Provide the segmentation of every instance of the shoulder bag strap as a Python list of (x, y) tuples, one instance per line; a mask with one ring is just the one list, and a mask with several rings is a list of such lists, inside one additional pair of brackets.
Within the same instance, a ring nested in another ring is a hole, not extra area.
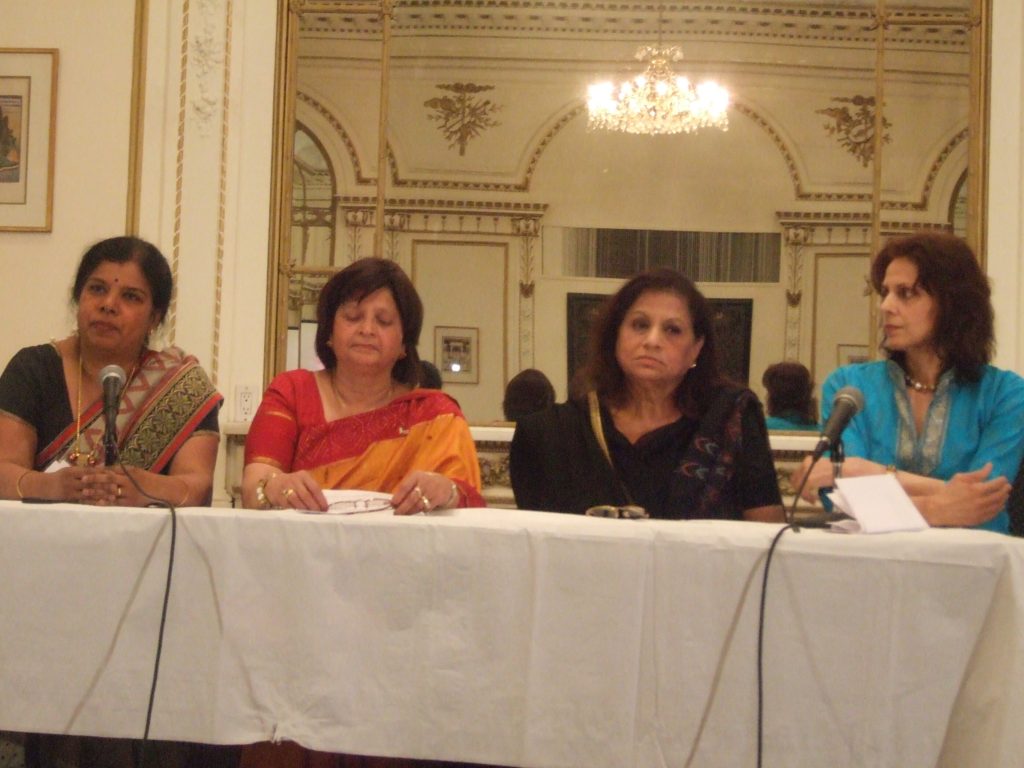
[(611, 457), (610, 452), (604, 434), (597, 391), (591, 390), (588, 394), (589, 415), (592, 431), (606, 459), (618, 486), (629, 504), (635, 505), (632, 495), (619, 476)]

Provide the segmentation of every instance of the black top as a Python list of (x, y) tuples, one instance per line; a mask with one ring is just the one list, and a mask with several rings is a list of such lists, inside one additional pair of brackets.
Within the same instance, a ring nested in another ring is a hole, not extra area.
[[(0, 411), (14, 416), (34, 429), (37, 436), (37, 451), (50, 444), (74, 419), (61, 357), (53, 343), (23, 348), (16, 353), (0, 376)], [(213, 408), (198, 426), (195, 431), (219, 432), (218, 408)]]
[[(738, 400), (740, 434), (733, 437), (737, 448), (730, 464), (723, 471), (728, 474), (720, 497), (711, 508), (701, 511), (692, 495), (695, 483), (685, 486), (679, 481), (685, 464), (692, 464), (694, 437), (723, 426), (687, 416), (644, 435), (634, 445), (616, 429), (610, 414), (604, 407), (600, 408), (604, 432), (616, 471), (612, 471), (591, 429), (586, 404), (569, 401), (518, 421), (510, 452), (510, 474), (517, 505), (525, 509), (583, 513), (589, 507), (604, 504), (638, 503), (654, 518), (669, 519), (714, 518), (741, 519), (745, 509), (782, 504), (760, 402), (745, 389), (747, 396)], [(731, 400), (708, 412), (722, 413), (728, 410)], [(721, 393), (721, 398), (735, 398), (736, 390)]]

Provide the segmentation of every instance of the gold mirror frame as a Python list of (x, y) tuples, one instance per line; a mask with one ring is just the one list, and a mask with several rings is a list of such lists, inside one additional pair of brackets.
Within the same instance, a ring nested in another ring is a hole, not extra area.
[[(290, 262), (292, 167), (297, 87), (298, 31), (303, 13), (325, 13), (374, 14), (382, 20), (380, 103), (377, 168), (387, 167), (387, 125), (390, 36), (393, 0), (366, 3), (337, 0), (278, 0), (278, 36), (276, 56), (271, 192), (270, 251), (268, 262), (268, 305), (264, 367), (265, 383), (284, 368), (287, 338), (287, 288), (292, 269)], [(874, 152), (872, 163), (871, 254), (880, 250), (882, 237), (881, 190), (885, 80), (885, 31), (893, 23), (961, 26), (970, 29), (970, 52), (967, 184), (967, 239), (984, 264), (986, 248), (988, 116), (990, 96), (990, 44), (991, 0), (971, 0), (968, 12), (950, 11), (945, 18), (922, 20), (891, 14), (885, 0), (876, 0), (875, 13), (876, 48), (875, 77), (875, 109)], [(382, 253), (387, 174), (378, 172), (374, 232), (374, 254)], [(870, 349), (877, 349), (876, 305), (871, 303)]]

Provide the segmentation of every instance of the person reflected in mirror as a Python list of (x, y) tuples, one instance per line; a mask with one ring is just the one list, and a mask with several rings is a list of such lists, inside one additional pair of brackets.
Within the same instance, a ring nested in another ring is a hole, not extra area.
[(505, 421), (516, 422), (523, 417), (547, 409), (555, 404), (555, 390), (547, 376), (541, 370), (529, 368), (521, 371), (510, 379), (505, 389), (502, 406)]
[(423, 388), (439, 390), (443, 388), (443, 381), (439, 369), (431, 361), (420, 360), (420, 371), (419, 386)]
[[(871, 263), (870, 280), (880, 299), (879, 316), (885, 360), (844, 366), (834, 371), (823, 384), (823, 419), (827, 419), (836, 391), (849, 385), (862, 391), (866, 404), (842, 434), (846, 457), (842, 472), (846, 478), (892, 472), (930, 525), (974, 526), (1005, 532), (1009, 526), (1005, 506), (1024, 453), (1024, 380), (1018, 374), (989, 365), (994, 349), (994, 317), (988, 280), (967, 243), (950, 233), (925, 232), (890, 240)], [(831, 461), (821, 459), (810, 472), (803, 494), (809, 501), (833, 482)], [(792, 476), (796, 488), (808, 471), (809, 458)]]
[(390, 494), (395, 513), (403, 515), (485, 505), (480, 493), (480, 471), (470, 429), (456, 401), (442, 391), (420, 387), (421, 368), (417, 348), (423, 320), (423, 305), (411, 281), (394, 261), (365, 257), (335, 274), (322, 289), (318, 302), (315, 349), (325, 369), (316, 372), (302, 369), (287, 371), (274, 378), (264, 396), (247, 435), (242, 487), (243, 504), (250, 509), (284, 508), (327, 511), (324, 489), (356, 489)]
[[(8, 499), (32, 498), (100, 505), (145, 506), (155, 498), (179, 506), (209, 505), (219, 440), (218, 409), (222, 399), (195, 358), (172, 346), (159, 351), (149, 348), (150, 337), (165, 319), (172, 295), (172, 274), (166, 259), (154, 245), (134, 237), (115, 237), (95, 243), (81, 258), (70, 293), (77, 326), (68, 338), (18, 350), (0, 377), (0, 497)], [(104, 467), (103, 397), (100, 371), (109, 365), (119, 365), (126, 377), (120, 389), (116, 439), (121, 467)]]
[(801, 363), (794, 361), (785, 361), (769, 365), (761, 378), (767, 394), (766, 411), (766, 424), (769, 430), (798, 431), (818, 431), (820, 427), (818, 420), (818, 405), (813, 393), (814, 384), (810, 371)]
[(519, 508), (576, 513), (604, 506), (642, 508), (649, 517), (672, 519), (711, 518), (782, 521), (783, 511), (762, 410), (756, 395), (745, 387), (731, 383), (720, 371), (710, 305), (690, 280), (674, 270), (660, 268), (634, 277), (604, 304), (591, 334), (589, 359), (576, 394), (563, 404), (518, 420), (510, 451), (511, 482)]
[[(195, 358), (175, 346), (152, 350), (150, 340), (165, 319), (173, 291), (172, 273), (164, 256), (153, 244), (133, 237), (114, 237), (92, 244), (80, 259), (70, 293), (76, 329), (66, 338), (20, 349), (0, 374), (0, 498), (57, 501), (91, 505), (143, 507), (157, 500), (180, 507), (210, 504), (219, 439), (218, 411), (222, 399)], [(100, 768), (134, 768), (139, 762), (141, 741), (125, 739), (26, 733), (21, 747), (27, 768)], [(237, 750), (198, 744), (151, 742), (151, 760), (167, 767), (237, 762)], [(118, 394), (116, 422), (117, 466), (105, 466), (103, 396), (100, 373), (107, 365), (119, 365), (126, 376)]]

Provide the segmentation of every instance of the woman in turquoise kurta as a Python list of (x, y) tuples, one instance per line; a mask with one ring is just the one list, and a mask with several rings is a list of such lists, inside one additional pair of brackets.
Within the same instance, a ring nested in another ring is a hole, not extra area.
[(796, 361), (784, 361), (767, 366), (762, 377), (762, 383), (765, 387), (767, 398), (766, 408), (767, 414), (765, 419), (767, 428), (774, 431), (819, 431), (817, 400), (814, 397), (814, 383), (809, 368)]
[[(856, 386), (864, 395), (865, 405), (842, 434), (845, 450), (844, 477), (893, 472), (931, 525), (972, 526), (1004, 532), (1009, 528), (1005, 504), (1024, 453), (1024, 378), (989, 365), (994, 345), (993, 318), (988, 281), (965, 242), (951, 235), (930, 233), (895, 239), (886, 245), (872, 264), (871, 281), (881, 298), (880, 317), (887, 360), (843, 367), (833, 372), (822, 387), (825, 420), (835, 394), (843, 386)], [(823, 460), (813, 468), (804, 493), (810, 499), (820, 487), (832, 485), (832, 463)]]

